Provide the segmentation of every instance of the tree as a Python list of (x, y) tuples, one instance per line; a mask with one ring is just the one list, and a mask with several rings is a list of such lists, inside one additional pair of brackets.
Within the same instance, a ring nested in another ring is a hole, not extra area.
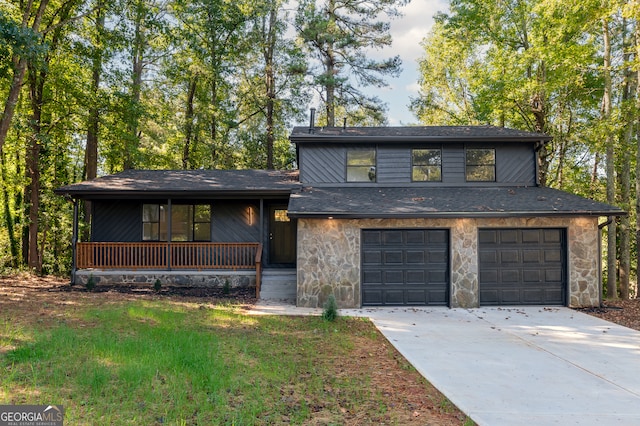
[(324, 0), (319, 3), (315, 0), (302, 0), (299, 5), (295, 23), (298, 34), (310, 54), (318, 62), (320, 71), (313, 71), (312, 85), (316, 87), (324, 104), (327, 126), (336, 126), (336, 107), (341, 106), (347, 109), (354, 107), (364, 111), (378, 123), (384, 123), (384, 107), (378, 97), (368, 97), (359, 90), (359, 86), (386, 87), (385, 77), (399, 75), (401, 64), (399, 56), (381, 60), (372, 59), (368, 53), (368, 49), (379, 49), (391, 45), (390, 26), (389, 22), (379, 21), (381, 15), (385, 15), (389, 20), (400, 15), (399, 7), (406, 4), (407, 0), (377, 0), (366, 2), (355, 2), (347, 0)]

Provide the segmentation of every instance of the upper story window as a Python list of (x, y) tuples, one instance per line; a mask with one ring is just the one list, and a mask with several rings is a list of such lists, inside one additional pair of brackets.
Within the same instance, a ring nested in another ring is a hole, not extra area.
[(376, 149), (370, 149), (347, 150), (347, 182), (376, 182)]
[(466, 180), (469, 182), (495, 182), (496, 178), (496, 172), (495, 149), (466, 149)]
[(442, 174), (441, 170), (442, 166), (442, 154), (440, 149), (412, 149), (412, 181), (417, 182), (433, 182), (442, 180)]
[[(171, 241), (211, 241), (211, 206), (208, 204), (198, 204), (192, 205), (188, 204), (175, 204), (171, 206)], [(143, 204), (143, 241), (168, 241), (168, 205), (164, 204)]]

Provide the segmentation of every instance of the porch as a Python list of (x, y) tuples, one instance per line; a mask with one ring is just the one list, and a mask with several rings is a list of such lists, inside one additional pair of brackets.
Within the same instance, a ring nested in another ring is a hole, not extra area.
[(222, 243), (200, 242), (78, 242), (76, 246), (74, 282), (76, 278), (85, 283), (91, 277), (103, 281), (113, 281), (143, 283), (152, 282), (158, 279), (180, 284), (215, 285), (229, 281), (233, 287), (238, 285), (251, 286), (255, 283), (257, 298), (260, 295), (263, 247), (261, 243)]

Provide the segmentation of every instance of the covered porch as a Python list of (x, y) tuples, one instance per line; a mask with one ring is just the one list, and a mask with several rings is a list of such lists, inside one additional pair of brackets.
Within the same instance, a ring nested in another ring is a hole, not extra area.
[[(220, 286), (230, 283), (232, 287), (256, 287), (256, 296), (260, 295), (264, 268), (293, 268), (295, 264), (296, 221), (289, 218), (287, 213), (289, 194), (298, 188), (297, 175), (290, 172), (229, 170), (169, 171), (130, 171), (60, 188), (56, 192), (69, 198), (75, 205), (73, 246), (72, 282), (85, 283), (91, 278), (99, 282), (148, 284), (158, 280), (167, 285)], [(87, 211), (85, 232), (80, 233), (81, 211)]]

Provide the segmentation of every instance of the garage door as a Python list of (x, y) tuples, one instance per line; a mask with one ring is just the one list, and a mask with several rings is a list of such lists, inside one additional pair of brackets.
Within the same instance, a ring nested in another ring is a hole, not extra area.
[(479, 229), (479, 271), (480, 305), (566, 305), (566, 238), (564, 229), (534, 228), (536, 229)]
[(448, 305), (449, 261), (449, 230), (435, 229), (375, 229), (362, 231), (362, 266), (362, 305)]

